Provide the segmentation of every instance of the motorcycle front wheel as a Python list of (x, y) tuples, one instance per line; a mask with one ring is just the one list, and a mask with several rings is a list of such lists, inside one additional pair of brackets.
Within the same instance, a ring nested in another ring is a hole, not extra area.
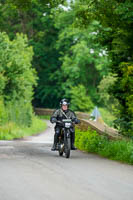
[(70, 138), (66, 138), (65, 143), (65, 157), (68, 158), (70, 157), (70, 152), (71, 146), (71, 142)]

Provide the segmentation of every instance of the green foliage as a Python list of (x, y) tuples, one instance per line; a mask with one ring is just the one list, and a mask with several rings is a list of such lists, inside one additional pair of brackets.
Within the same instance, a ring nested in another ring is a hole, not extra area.
[[(16, 0), (11, 2), (3, 1), (0, 10), (1, 15), (0, 22), (0, 30), (6, 31), (11, 39), (14, 39), (16, 32), (22, 32), (27, 35), (29, 39), (28, 43), (33, 46), (34, 53), (33, 60), (33, 65), (37, 71), (39, 76), (38, 85), (35, 90), (35, 97), (33, 102), (34, 106), (54, 108), (58, 106), (60, 99), (64, 97), (71, 99), (70, 92), (72, 87), (81, 84), (86, 88), (87, 94), (91, 98), (94, 103), (98, 103), (99, 95), (97, 91), (97, 87), (102, 77), (108, 73), (108, 58), (105, 47), (102, 47), (97, 39), (98, 29), (102, 29), (101, 25), (96, 21), (91, 22), (86, 28), (81, 30), (79, 27), (75, 27), (74, 23), (76, 19), (76, 9), (75, 4), (71, 3), (71, 8), (66, 11), (60, 6), (56, 6), (61, 3), (61, 1), (49, 1), (48, 5), (46, 0), (31, 0), (27, 1), (23, 0), (20, 1)], [(3, 74), (0, 74), (1, 80), (1, 88), (5, 87), (6, 79), (3, 79)], [(57, 8), (52, 8), (54, 5)]]
[(96, 21), (92, 22), (87, 28), (81, 30), (81, 29), (73, 26), (73, 21), (75, 18), (74, 14), (74, 10), (71, 11), (67, 12), (67, 14), (62, 12), (58, 13), (57, 19), (56, 21), (56, 25), (60, 30), (59, 38), (56, 44), (58, 49), (60, 50), (60, 59), (62, 62), (62, 64), (60, 72), (62, 76), (62, 88), (68, 98), (71, 98), (70, 94), (71, 92), (71, 87), (76, 85), (81, 84), (86, 88), (87, 92), (95, 103), (97, 103), (99, 96), (97, 92), (97, 86), (103, 75), (109, 73), (107, 68), (108, 64), (108, 57), (105, 53), (105, 49), (101, 47), (97, 40), (97, 30), (101, 25)]
[[(32, 19), (32, 15), (36, 15), (35, 21), (32, 22), (36, 24), (34, 30), (35, 30), (33, 35), (29, 43), (33, 46), (35, 54), (34, 53), (33, 63), (38, 73), (39, 78), (38, 81), (38, 85), (35, 91), (35, 99), (33, 102), (35, 106), (49, 107), (50, 108), (57, 107), (59, 101), (63, 92), (62, 91), (60, 85), (61, 85), (60, 78), (60, 73), (57, 71), (60, 69), (61, 63), (59, 60), (59, 52), (56, 48), (56, 41), (58, 37), (58, 30), (55, 28), (54, 23), (55, 23), (50, 8), (46, 8), (38, 3), (37, 3), (33, 6), (36, 8), (32, 9), (31, 21)], [(28, 23), (27, 21), (27, 25), (28, 27)]]
[(105, 107), (103, 108), (99, 108), (99, 110), (101, 114), (101, 116), (103, 120), (105, 123), (106, 124), (110, 127), (113, 127), (114, 125), (114, 120), (116, 120), (116, 116), (115, 116), (114, 112), (113, 112), (109, 110)]
[(19, 126), (27, 126), (27, 127), (31, 126), (32, 122), (33, 111), (32, 110), (32, 106), (30, 102), (27, 102), (27, 103), (22, 100), (16, 101), (11, 101), (5, 104), (4, 103), (1, 97), (0, 104), (0, 125), (6, 125), (8, 123), (13, 122), (13, 123), (18, 125)]
[(0, 96), (0, 127), (1, 125), (6, 123), (8, 118), (5, 106), (3, 100), (2, 96), (1, 98)]
[(42, 119), (41, 121), (38, 116), (33, 116), (32, 119), (32, 123), (30, 127), (21, 128), (23, 129), (23, 135), (24, 137), (29, 135), (38, 134), (45, 130), (47, 127), (46, 121), (45, 123)]
[(98, 144), (99, 140), (98, 142), (97, 136), (98, 136), (96, 132), (93, 132), (92, 135), (90, 130), (87, 131), (89, 132), (82, 132), (78, 130), (76, 130), (76, 139), (75, 143), (77, 147), (81, 150), (82, 150), (90, 152), (97, 152)]
[[(131, 63), (121, 63), (121, 67), (120, 65), (121, 71), (121, 77), (120, 75), (116, 82), (113, 89), (115, 92), (115, 97), (119, 100), (120, 104), (120, 112), (117, 113), (118, 118), (119, 119), (115, 120), (116, 126), (122, 134), (129, 136), (133, 136), (133, 99), (133, 64)], [(117, 84), (117, 88), (116, 86)]]
[(82, 85), (77, 85), (79, 86), (72, 87), (71, 90), (71, 109), (75, 110), (76, 111), (90, 111), (94, 106), (89, 96), (87, 96), (87, 93), (85, 87)]
[(132, 47), (133, 39), (133, 28), (132, 30), (133, 22), (133, 4), (132, 0), (124, 1), (113, 0), (107, 1), (102, 0), (98, 1), (80, 0), (77, 2), (77, 6), (76, 15), (80, 22), (79, 21), (80, 26), (84, 25), (86, 28), (91, 21), (95, 20), (99, 21), (102, 26), (104, 27), (97, 36), (101, 44), (106, 46), (109, 56), (112, 61), (110, 64), (111, 72), (116, 75), (117, 79), (114, 83), (114, 85), (111, 90), (110, 90), (115, 97), (119, 103), (119, 108), (117, 114), (118, 120), (115, 121), (117, 127), (121, 133), (125, 135), (132, 136), (133, 125), (132, 104), (132, 99), (133, 89), (132, 91), (133, 82), (132, 84), (133, 76), (132, 66), (133, 60), (133, 45)]
[(100, 83), (98, 87), (99, 91), (99, 101), (102, 102), (103, 105), (111, 112), (113, 112), (114, 111), (116, 106), (118, 107), (118, 102), (116, 98), (114, 98), (113, 94), (110, 93), (110, 89), (114, 84), (115, 80), (116, 82), (116, 76), (115, 78), (112, 74), (108, 74), (108, 75), (103, 77), (103, 78), (100, 82)]
[(116, 160), (124, 162), (131, 164), (133, 164), (133, 141), (131, 140), (110, 140), (106, 137), (108, 136), (97, 135), (99, 134), (94, 131), (90, 130), (86, 131), (88, 132), (79, 131), (81, 130), (76, 130), (76, 146), (81, 150), (88, 151), (86, 152), (96, 153), (104, 157), (106, 157), (113, 160)]
[[(11, 39), (14, 39), (16, 32), (22, 32), (27, 35), (29, 40), (28, 43), (33, 46), (34, 51), (33, 62), (32, 60), (33, 65), (38, 73), (39, 78), (38, 81), (38, 86), (35, 91), (35, 99), (33, 102), (35, 106), (56, 107), (59, 101), (61, 95), (60, 83), (58, 83), (58, 77), (60, 76), (53, 73), (60, 67), (59, 54), (55, 47), (55, 43), (57, 39), (57, 35), (58, 31), (54, 26), (54, 20), (51, 13), (51, 7), (57, 6), (57, 4), (62, 2), (60, 0), (55, 1), (39, 0), (41, 1), (32, 0), (30, 4), (26, 9), (20, 8), (20, 3), (21, 2), (17, 1), (18, 6), (16, 6), (16, 1), (8, 5), (7, 1), (3, 2), (0, 8), (1, 17), (0, 22), (0, 30), (6, 31)], [(7, 22), (5, 25), (5, 20)], [(48, 100), (51, 99), (51, 101)], [(2, 8), (3, 5), (3, 10)]]
[(11, 140), (21, 138), (35, 134), (39, 133), (45, 130), (47, 126), (46, 127), (46, 123), (36, 117), (33, 117), (32, 119), (32, 123), (30, 127), (19, 126), (15, 124), (17, 123), (10, 122), (4, 125), (0, 126), (0, 140)]
[[(17, 9), (22, 10), (28, 10), (32, 8), (32, 4), (39, 1), (35, 0), (5, 0), (6, 2), (7, 3), (11, 6)], [(55, 1), (51, 0), (40, 0), (39, 2), (43, 5), (45, 5), (47, 7), (54, 7), (59, 5), (60, 4), (64, 3), (66, 1), (64, 0), (53, 0)]]
[(6, 111), (8, 118), (7, 117), (8, 121), (9, 121), (13, 122), (20, 126), (25, 126), (30, 127), (32, 123), (32, 117), (33, 113), (32, 106), (30, 102), (22, 101), (24, 100), (21, 100), (17, 101), (11, 101), (7, 103), (6, 107)]
[(48, 115), (39, 115), (38, 117), (41, 119), (50, 120), (50, 116)]
[(16, 100), (24, 98), (27, 101), (31, 101), (32, 95), (33, 95), (33, 91), (32, 86), (35, 85), (36, 81), (36, 77), (35, 70), (31, 67), (31, 63), (33, 54), (32, 48), (28, 46), (27, 42), (28, 42), (26, 37), (22, 34), (17, 34), (16, 38), (12, 41), (9, 40), (9, 38), (6, 33), (0, 33), (0, 44), (1, 42), (0, 49), (0, 72), (2, 77), (1, 81), (2, 83), (2, 87), (0, 87), (0, 93), (3, 97), (5, 101)]
[(1, 78), (0, 83), (1, 81), (0, 94), (0, 118), (1, 134), (1, 138), (6, 139), (9, 135), (9, 139), (14, 138), (17, 133), (19, 126), (30, 127), (32, 123), (33, 114), (32, 113), (32, 107), (31, 103), (33, 94), (33, 87), (36, 83), (36, 75), (35, 71), (32, 67), (31, 64), (33, 53), (32, 48), (27, 45), (28, 41), (26, 37), (22, 34), (17, 34), (15, 40), (10, 40), (6, 33), (0, 33), (0, 44), (1, 42), (0, 51), (0, 74)]

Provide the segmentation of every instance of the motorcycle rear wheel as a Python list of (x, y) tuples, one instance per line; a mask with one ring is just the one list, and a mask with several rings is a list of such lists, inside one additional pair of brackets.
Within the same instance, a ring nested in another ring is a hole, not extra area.
[(60, 144), (58, 148), (59, 154), (59, 156), (63, 156), (64, 148), (63, 146), (61, 149), (61, 145)]
[(60, 152), (59, 150), (59, 156), (63, 156), (63, 152)]

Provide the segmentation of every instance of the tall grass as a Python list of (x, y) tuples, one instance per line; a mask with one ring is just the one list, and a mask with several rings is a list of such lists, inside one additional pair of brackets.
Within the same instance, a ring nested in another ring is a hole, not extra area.
[(25, 137), (27, 135), (31, 135), (37, 133), (38, 133), (46, 128), (46, 123), (41, 120), (37, 117), (34, 116), (30, 102), (24, 102), (20, 100), (19, 101), (11, 102), (4, 104), (2, 98), (0, 98), (0, 140), (10, 140), (12, 139)]
[(105, 108), (99, 108), (99, 110), (101, 114), (101, 116), (103, 120), (108, 126), (113, 127), (114, 123), (113, 125), (113, 122), (116, 118), (113, 113), (112, 113), (108, 110)]
[(0, 140), (9, 140), (21, 138), (31, 135), (37, 134), (45, 130), (47, 126), (45, 122), (39, 119), (38, 117), (34, 116), (32, 119), (32, 123), (30, 127), (22, 126), (20, 126), (13, 122), (8, 122), (10, 123), (5, 124), (2, 126), (0, 126)]
[(17, 101), (10, 101), (5, 104), (4, 103), (2, 99), (0, 99), (0, 125), (1, 125), (12, 122), (16, 123), (17, 125), (24, 126), (30, 126), (32, 122), (32, 120), (33, 112), (32, 107), (30, 102), (25, 102), (21, 100)]
[(102, 135), (104, 136), (98, 135), (99, 134), (95, 131), (89, 130), (85, 132), (76, 129), (76, 141), (75, 141), (77, 148), (79, 148), (81, 150), (88, 151), (86, 152), (96, 153), (104, 157), (108, 158), (112, 160), (116, 160), (124, 162), (131, 164), (133, 164), (133, 140), (125, 140), (127, 139), (119, 140), (111, 140), (106, 136)]
[(39, 115), (38, 117), (41, 119), (50, 120), (50, 115)]

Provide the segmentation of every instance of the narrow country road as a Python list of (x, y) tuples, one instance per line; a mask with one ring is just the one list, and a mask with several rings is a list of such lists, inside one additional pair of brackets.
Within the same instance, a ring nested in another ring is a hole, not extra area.
[(43, 134), (33, 137), (29, 137), (24, 140), (8, 141), (0, 141), (0, 200), (133, 200), (133, 166), (128, 165), (102, 158), (96, 155), (84, 153), (79, 151), (72, 151), (70, 159), (66, 159), (65, 157), (59, 157), (57, 152), (53, 152), (50, 150), (52, 145), (54, 132), (53, 127), (48, 121), (48, 129)]

